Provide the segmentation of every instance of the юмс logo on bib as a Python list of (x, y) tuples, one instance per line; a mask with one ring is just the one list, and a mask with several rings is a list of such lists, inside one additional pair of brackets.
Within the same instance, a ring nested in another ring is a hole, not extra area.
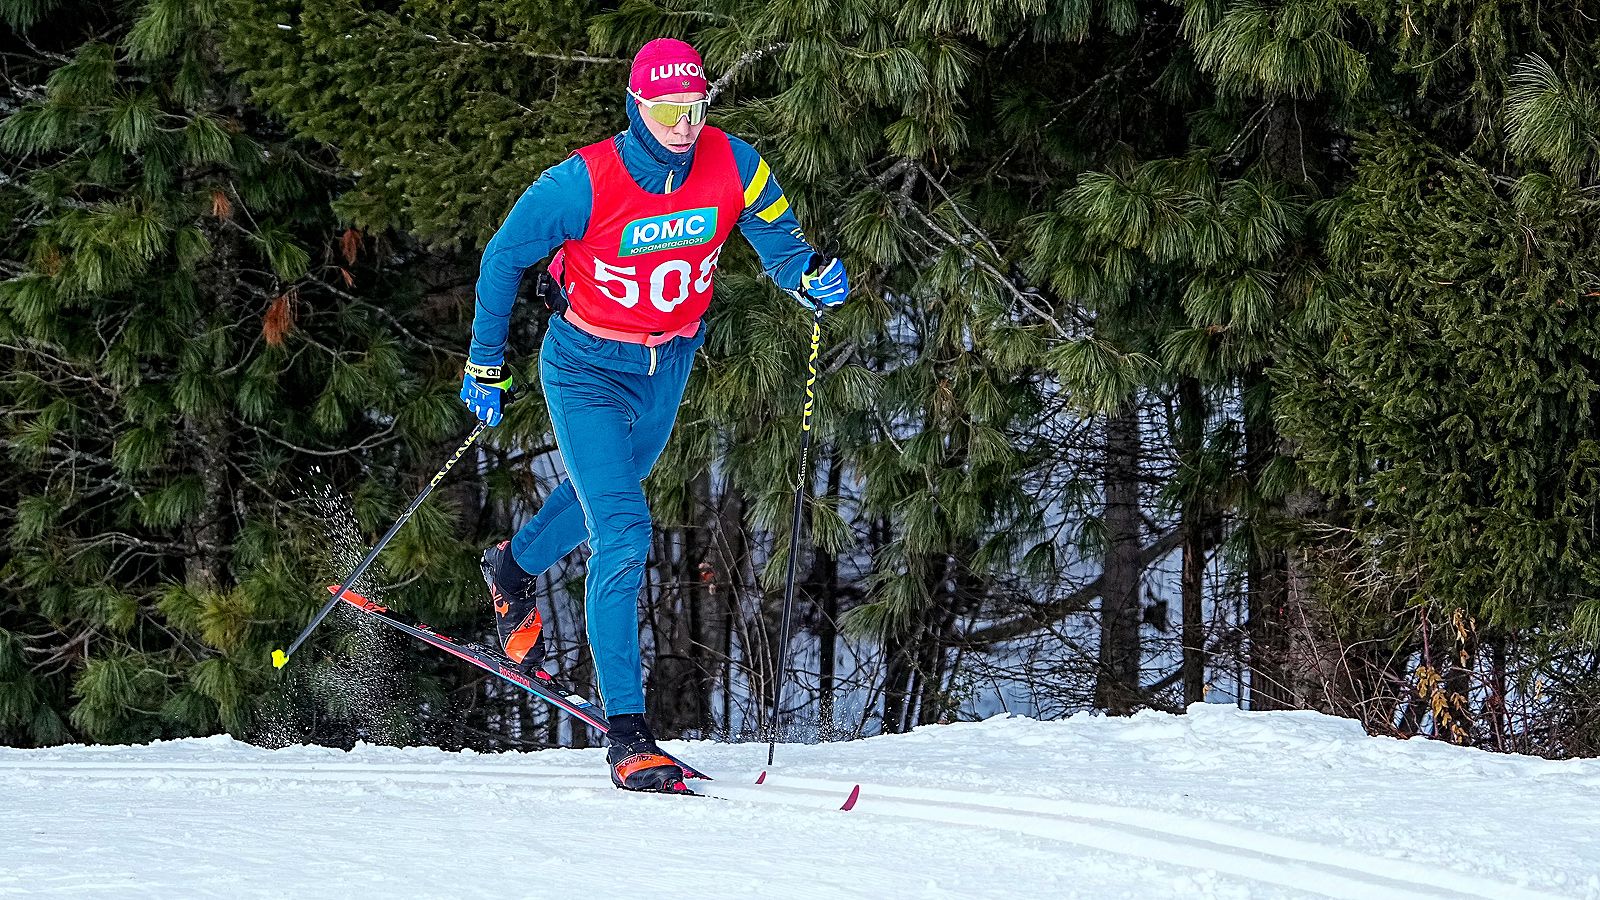
[(717, 230), (717, 207), (707, 207), (636, 220), (623, 227), (619, 257), (635, 256), (651, 252), (693, 246), (710, 242)]

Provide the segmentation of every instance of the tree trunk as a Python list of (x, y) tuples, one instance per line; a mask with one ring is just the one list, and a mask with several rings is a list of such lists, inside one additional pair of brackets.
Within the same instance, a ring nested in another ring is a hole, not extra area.
[[(592, 652), (588, 640), (584, 639), (577, 642), (577, 663), (568, 674), (571, 684), (581, 688), (587, 687), (586, 693), (590, 696), (598, 696)], [(569, 746), (573, 748), (585, 748), (590, 746), (589, 735), (591, 729), (574, 718), (566, 717), (571, 723), (572, 731), (572, 739)], [(587, 635), (586, 619), (583, 615), (583, 606), (581, 598), (578, 604), (578, 620), (574, 626), (577, 634)]]
[(231, 490), (228, 477), (229, 436), (222, 421), (191, 416), (185, 421), (197, 454), (196, 464), (200, 471), (203, 488), (202, 503), (197, 523), (190, 533), (191, 552), (186, 563), (189, 582), (208, 591), (221, 591), (229, 584), (227, 550), (231, 537), (230, 518)]
[[(567, 642), (564, 632), (560, 604), (551, 591), (550, 602), (541, 604), (544, 621), (543, 638), (559, 668), (563, 649)], [(571, 717), (561, 714), (551, 714), (546, 720), (546, 742), (551, 746), (564, 746), (561, 736), (562, 728)], [(549, 573), (541, 573), (538, 581), (548, 583), (550, 579)], [(577, 730), (582, 727), (574, 722), (573, 729)], [(582, 643), (582, 636), (578, 636), (578, 641)]]
[[(1443, 649), (1444, 664), (1442, 674), (1450, 727), (1441, 736), (1455, 744), (1477, 745), (1479, 728), (1473, 714), (1472, 696), (1474, 674), (1480, 649), (1477, 634), (1469, 622), (1452, 622), (1451, 640)], [(1457, 613), (1464, 619), (1465, 613)]]
[[(1364, 693), (1358, 698), (1350, 698), (1349, 661), (1324, 608), (1320, 608), (1315, 590), (1318, 575), (1313, 571), (1314, 559), (1307, 540), (1297, 539), (1285, 556), (1285, 614), (1281, 624), (1284, 631), (1283, 657), (1280, 662), (1286, 688), (1286, 702), (1296, 708), (1311, 708), (1338, 714), (1341, 707), (1348, 708), (1352, 702), (1365, 703), (1373, 695)], [(1286, 498), (1284, 508), (1289, 526), (1297, 527), (1306, 522), (1326, 522), (1333, 518), (1327, 498), (1313, 491), (1297, 489)], [(1288, 453), (1290, 448), (1282, 447), (1281, 452)]]
[[(663, 586), (655, 613), (656, 654), (647, 693), (652, 711), (652, 721), (658, 736), (672, 739), (690, 731), (703, 733), (712, 727), (710, 711), (711, 668), (705, 652), (708, 645), (704, 626), (708, 616), (708, 593), (702, 565), (706, 560), (706, 549), (698, 527), (669, 530), (659, 543)], [(710, 474), (702, 473), (689, 484), (691, 509), (710, 509)]]
[(1113, 715), (1129, 715), (1141, 705), (1140, 674), (1141, 652), (1139, 631), (1142, 619), (1139, 558), (1141, 521), (1139, 501), (1139, 431), (1136, 405), (1130, 400), (1108, 418), (1106, 434), (1104, 483), (1105, 497), (1105, 525), (1104, 586), (1101, 596), (1101, 618), (1099, 664), (1095, 688), (1095, 704)]
[(938, 576), (930, 587), (931, 603), (928, 610), (919, 667), (923, 677), (916, 723), (920, 725), (948, 723), (951, 711), (950, 697), (944, 688), (951, 682), (950, 649), (955, 640), (956, 624), (967, 591), (975, 590), (977, 586), (958, 561), (971, 558), (977, 549), (976, 541), (962, 541), (954, 554), (944, 555)]
[(884, 679), (884, 698), (883, 733), (899, 733), (905, 730), (910, 692), (909, 686), (913, 672), (913, 667), (904, 642), (898, 639), (887, 641), (885, 648), (888, 658)]
[(1249, 638), (1250, 681), (1249, 708), (1253, 710), (1270, 710), (1294, 708), (1285, 661), (1287, 644), (1283, 620), (1287, 611), (1286, 554), (1277, 549), (1257, 547), (1257, 557), (1249, 566), (1249, 605), (1247, 627)]
[[(1254, 546), (1247, 572), (1248, 586), (1247, 632), (1249, 640), (1249, 709), (1257, 710), (1295, 708), (1287, 670), (1288, 645), (1286, 627), (1289, 602), (1288, 556), (1277, 533), (1286, 517), (1282, 501), (1272, 500), (1254, 510), (1252, 526)], [(1267, 466), (1279, 451), (1280, 440), (1270, 415), (1269, 389), (1264, 372), (1258, 365), (1245, 378), (1245, 409), (1246, 470), (1250, 483), (1259, 489)]]
[[(721, 656), (722, 701), (720, 727), (730, 735), (733, 731), (735, 672), (735, 635), (739, 626), (740, 602), (744, 585), (752, 583), (747, 575), (749, 564), (748, 543), (744, 520), (746, 506), (742, 493), (731, 487), (722, 496), (708, 559), (710, 566), (710, 596), (708, 600), (713, 616), (720, 617), (718, 650)], [(751, 666), (755, 662), (747, 658), (746, 665)]]
[[(228, 585), (229, 546), (233, 535), (231, 519), (232, 493), (229, 476), (229, 452), (232, 438), (224, 409), (208, 412), (192, 412), (184, 417), (184, 426), (193, 449), (192, 462), (202, 481), (202, 503), (194, 524), (188, 531), (189, 556), (185, 563), (185, 574), (190, 583), (208, 591), (221, 591)], [(204, 265), (196, 280), (211, 310), (203, 319), (202, 333), (218, 326), (232, 314), (240, 294), (237, 264), (241, 240), (234, 231), (218, 225), (208, 229), (214, 250), (209, 264)]]
[(939, 620), (926, 630), (923, 664), (924, 679), (919, 707), (918, 724), (925, 725), (947, 723), (949, 718), (948, 696), (944, 690), (948, 673), (948, 649), (953, 636), (956, 618), (949, 604), (945, 603), (933, 611)]
[(1215, 529), (1207, 495), (1197, 483), (1204, 446), (1205, 425), (1208, 417), (1207, 403), (1198, 379), (1186, 378), (1179, 384), (1179, 443), (1180, 463), (1189, 482), (1182, 508), (1182, 564), (1180, 589), (1182, 602), (1181, 651), (1181, 680), (1185, 706), (1205, 700), (1205, 669), (1206, 663), (1204, 605), (1204, 576), (1209, 542)]
[[(819, 723), (820, 735), (823, 740), (831, 740), (835, 732), (835, 694), (836, 690), (839, 601), (839, 573), (838, 560), (820, 546), (815, 549), (814, 568), (820, 602), (816, 632), (819, 643)], [(826, 490), (829, 497), (839, 497), (842, 480), (842, 467), (836, 454), (830, 455)]]
[(1489, 640), (1491, 655), (1490, 694), (1486, 704), (1489, 722), (1494, 740), (1494, 748), (1501, 752), (1508, 752), (1509, 720), (1506, 706), (1508, 685), (1507, 680), (1507, 662), (1506, 641), (1503, 636), (1495, 636)]

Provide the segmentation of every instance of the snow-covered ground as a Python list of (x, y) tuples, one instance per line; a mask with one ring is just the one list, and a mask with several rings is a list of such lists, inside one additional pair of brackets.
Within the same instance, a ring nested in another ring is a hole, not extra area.
[[(1367, 738), (1353, 723), (1308, 713), (1241, 713), (1228, 706), (1197, 706), (1185, 717), (1148, 713), (1121, 720), (1084, 716), (1050, 722), (1004, 717), (840, 744), (781, 746), (766, 784), (752, 784), (767, 759), (765, 744), (668, 743), (669, 748), (719, 777), (698, 785), (722, 800), (627, 794), (610, 788), (599, 749), (491, 755), (363, 746), (350, 753), (310, 746), (268, 751), (221, 737), (128, 747), (0, 750), (0, 896), (191, 897), (780, 898), (1348, 897), (1600, 898), (1600, 760), (1559, 762), (1496, 755), (1434, 743)], [(859, 782), (860, 800), (851, 812), (836, 809)]]

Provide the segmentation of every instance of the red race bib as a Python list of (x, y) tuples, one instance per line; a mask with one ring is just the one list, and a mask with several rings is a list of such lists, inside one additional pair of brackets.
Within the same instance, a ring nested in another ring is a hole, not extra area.
[(579, 317), (597, 326), (641, 335), (681, 330), (702, 318), (711, 301), (713, 277), (723, 245), (744, 209), (743, 191), (729, 139), (723, 131), (706, 125), (697, 142), (694, 161), (682, 186), (669, 194), (651, 194), (638, 186), (626, 169), (612, 138), (575, 151), (586, 163), (594, 196), (588, 229), (580, 239), (566, 241), (549, 267)]

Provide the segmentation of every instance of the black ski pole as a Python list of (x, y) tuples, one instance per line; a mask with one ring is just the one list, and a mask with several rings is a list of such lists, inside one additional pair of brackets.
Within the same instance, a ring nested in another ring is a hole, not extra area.
[(480, 421), (477, 425), (384, 535), (369, 551), (318, 612), (309, 624), (303, 629), (286, 650), (274, 650), (272, 654), (273, 667), (280, 669), (286, 665), (290, 658), (337, 603), (343, 599), (346, 590), (356, 582), (372, 563), (379, 553), (407, 521), (488, 426)]
[(782, 695), (787, 668), (787, 651), (796, 578), (803, 505), (808, 478), (811, 435), (811, 420), (815, 399), (814, 389), (817, 378), (817, 362), (821, 337), (820, 328), (823, 313), (819, 307), (814, 314), (808, 367), (809, 375), (806, 384), (806, 400), (803, 413), (801, 450), (792, 521), (790, 549), (782, 615), (781, 634), (776, 656), (777, 669), (771, 726), (769, 730), (769, 750), (767, 764), (772, 765), (775, 752), (775, 745), (781, 718)]

